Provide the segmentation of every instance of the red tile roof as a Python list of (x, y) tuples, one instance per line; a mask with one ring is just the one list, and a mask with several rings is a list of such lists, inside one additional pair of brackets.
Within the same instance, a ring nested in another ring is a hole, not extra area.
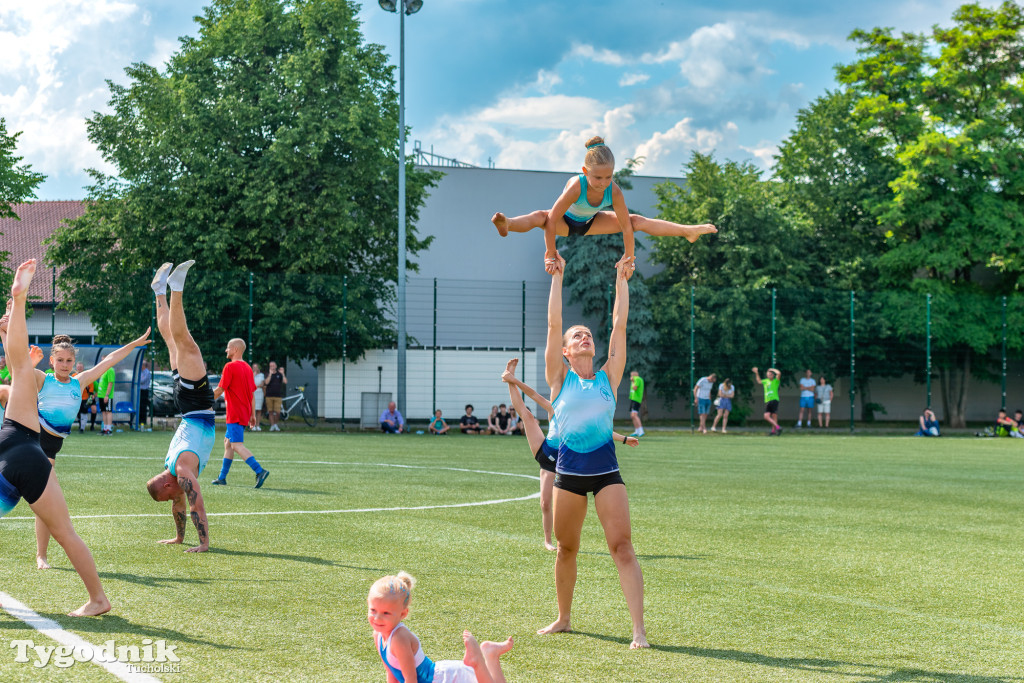
[(52, 266), (46, 262), (44, 241), (57, 229), (63, 220), (76, 218), (85, 213), (85, 203), (80, 201), (40, 201), (29, 204), (15, 204), (11, 207), (21, 220), (0, 217), (0, 251), (10, 252), (6, 266), (13, 268), (29, 258), (36, 258), (40, 265), (30, 289), (30, 301), (35, 303), (52, 302), (53, 298), (52, 292), (53, 276)]

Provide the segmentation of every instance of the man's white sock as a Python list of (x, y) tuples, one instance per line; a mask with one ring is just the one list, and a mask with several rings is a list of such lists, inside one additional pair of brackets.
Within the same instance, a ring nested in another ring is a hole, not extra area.
[(154, 292), (158, 295), (166, 295), (168, 274), (173, 264), (171, 263), (163, 263), (158, 269), (152, 281), (151, 286)]
[(195, 262), (194, 260), (189, 260), (177, 265), (167, 278), (167, 284), (171, 291), (179, 292), (183, 291), (184, 283), (188, 270)]

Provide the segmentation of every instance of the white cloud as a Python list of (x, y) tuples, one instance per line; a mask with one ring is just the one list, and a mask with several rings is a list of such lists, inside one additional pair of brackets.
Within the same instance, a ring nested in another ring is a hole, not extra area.
[(486, 108), (470, 116), (476, 121), (517, 127), (549, 129), (571, 127), (575, 121), (590, 120), (600, 115), (602, 108), (601, 103), (591, 98), (560, 95), (550, 95), (539, 97), (505, 97), (493, 106)]
[(627, 59), (619, 53), (606, 49), (598, 49), (590, 45), (582, 44), (575, 44), (567, 56), (569, 58), (581, 58), (585, 60), (615, 66), (622, 66), (627, 64)]
[(772, 141), (762, 140), (755, 145), (749, 146), (739, 145), (739, 149), (748, 152), (756, 161), (758, 166), (765, 170), (769, 170), (774, 166), (775, 158), (779, 151), (778, 145)]
[(145, 61), (159, 70), (163, 73), (166, 64), (179, 47), (179, 41), (161, 38), (157, 38), (153, 44), (153, 49), (150, 55)]
[(620, 87), (627, 87), (646, 82), (650, 79), (650, 75), (645, 73), (634, 72), (624, 74), (620, 79), (618, 83)]

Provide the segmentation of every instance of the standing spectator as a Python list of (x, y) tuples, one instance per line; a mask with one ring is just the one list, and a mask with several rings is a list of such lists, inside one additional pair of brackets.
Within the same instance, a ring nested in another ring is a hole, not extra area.
[(496, 420), (498, 412), (498, 405), (493, 405), (487, 421), (487, 430), (488, 434), (497, 434), (499, 432)]
[(224, 395), (226, 406), (226, 429), (224, 443), (224, 453), (221, 472), (217, 479), (213, 480), (212, 485), (226, 485), (226, 480), (235, 454), (240, 455), (256, 475), (255, 488), (260, 489), (269, 475), (269, 470), (264, 469), (256, 459), (250, 450), (243, 445), (245, 425), (251, 426), (254, 420), (253, 405), (253, 397), (255, 389), (254, 379), (251, 367), (242, 359), (247, 345), (241, 338), (230, 339), (225, 351), (228, 361), (223, 367), (219, 383), (213, 393), (215, 401)]
[(777, 413), (779, 402), (779, 395), (780, 373), (778, 369), (773, 368), (769, 368), (766, 373), (766, 379), (762, 380), (757, 367), (751, 368), (754, 374), (756, 383), (763, 385), (765, 405), (764, 419), (772, 425), (772, 429), (769, 434), (770, 436), (781, 435), (783, 429), (778, 425)]
[[(114, 389), (116, 381), (116, 375), (114, 367), (110, 367), (103, 374), (97, 382), (97, 388), (99, 405), (99, 409), (102, 413), (102, 418), (101, 435), (112, 435), (113, 431), (112, 424), (112, 414), (114, 393)], [(103, 359), (105, 360), (108, 354), (104, 354)]]
[(831, 408), (831, 403), (834, 396), (833, 387), (829, 384), (824, 376), (821, 376), (818, 383), (815, 388), (815, 401), (817, 405), (817, 415), (819, 427), (829, 427)]
[(270, 423), (269, 432), (281, 431), (277, 424), (282, 406), (282, 400), (285, 395), (287, 380), (283, 369), (279, 369), (275, 361), (270, 361), (268, 367), (268, 375), (265, 381), (264, 389), (265, 393), (265, 403)]
[(442, 417), (442, 410), (440, 409), (435, 410), (434, 418), (431, 422), (428, 429), (431, 434), (440, 435), (448, 434), (450, 427)]
[(919, 419), (919, 429), (916, 436), (935, 437), (940, 436), (939, 423), (934, 413), (931, 409), (926, 407)]
[(693, 388), (694, 404), (698, 406), (698, 412), (700, 420), (699, 432), (707, 434), (706, 420), (711, 407), (711, 400), (710, 395), (717, 377), (715, 373), (712, 373), (707, 376), (700, 378)]
[(725, 378), (718, 388), (718, 399), (717, 412), (710, 431), (715, 432), (719, 420), (721, 417), (723, 426), (722, 433), (727, 433), (727, 425), (728, 419), (732, 406), (731, 402), (735, 393), (735, 389), (731, 382), (731, 378)]
[(387, 409), (380, 415), (380, 425), (383, 432), (388, 433), (401, 434), (404, 429), (404, 420), (400, 412), (397, 410), (396, 403), (393, 401), (388, 404)]
[(151, 377), (151, 372), (149, 366), (149, 362), (144, 360), (142, 364), (142, 368), (140, 372), (140, 395), (139, 418), (139, 428), (143, 429), (147, 421), (150, 399)]
[(798, 420), (796, 427), (801, 428), (806, 410), (806, 418), (807, 426), (810, 427), (812, 415), (815, 405), (815, 390), (816, 384), (812, 376), (813, 374), (811, 369), (806, 369), (805, 376), (799, 379), (800, 393)]
[(640, 437), (644, 435), (644, 431), (640, 417), (640, 411), (644, 393), (644, 381), (637, 371), (633, 370), (630, 374), (631, 381), (629, 394), (630, 406), (630, 415), (634, 428), (634, 432), (629, 436), (634, 437)]
[(473, 415), (474, 407), (470, 404), (465, 405), (465, 413), (460, 419), (460, 431), (465, 434), (480, 434), (484, 432), (484, 428), (480, 425), (478, 419)]
[[(95, 387), (95, 383), (88, 383), (83, 385), (80, 384), (81, 394), (81, 401), (79, 411), (79, 433), (84, 433), (84, 429), (87, 417), (91, 415), (90, 431), (93, 431), (96, 417), (96, 409), (94, 401)], [(84, 365), (81, 361), (76, 364), (76, 370), (73, 376), (77, 376), (84, 372)]]
[(261, 431), (261, 426), (264, 398), (264, 387), (266, 378), (258, 363), (253, 365), (254, 383), (256, 388), (253, 399), (254, 421), (254, 427), (251, 428), (255, 431)]
[(0, 356), (0, 385), (10, 385), (10, 371), (6, 364), (6, 356)]

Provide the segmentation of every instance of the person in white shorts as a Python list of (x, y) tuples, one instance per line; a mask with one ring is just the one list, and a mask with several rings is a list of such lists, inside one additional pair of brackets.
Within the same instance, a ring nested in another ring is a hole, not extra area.
[[(159, 542), (166, 544), (183, 544), (186, 525), (186, 501), (198, 535), (199, 545), (188, 548), (185, 552), (206, 552), (209, 548), (207, 517), (198, 479), (208, 461), (215, 442), (214, 423), (214, 397), (200, 349), (189, 332), (182, 305), (182, 291), (187, 271), (195, 262), (191, 260), (181, 264), (170, 273), (172, 264), (166, 263), (159, 268), (152, 284), (156, 294), (158, 328), (168, 348), (174, 383), (174, 400), (182, 419), (169, 447), (165, 460), (165, 470), (147, 483), (147, 489), (154, 500), (162, 502), (171, 500), (176, 536)], [(168, 288), (172, 291), (169, 306), (166, 294)]]
[(817, 409), (817, 416), (819, 427), (829, 427), (831, 408), (831, 404), (834, 394), (833, 388), (826, 380), (825, 376), (820, 376), (818, 383), (815, 388), (815, 401)]
[(388, 674), (388, 679), (408, 683), (505, 683), (506, 679), (499, 660), (500, 656), (513, 648), (512, 637), (500, 643), (488, 641), (479, 644), (468, 630), (463, 632), (465, 655), (463, 661), (449, 660), (433, 661), (425, 655), (417, 636), (402, 623), (408, 615), (411, 590), (416, 580), (406, 572), (379, 578), (371, 587), (368, 597), (368, 621), (374, 632), (375, 645)]

